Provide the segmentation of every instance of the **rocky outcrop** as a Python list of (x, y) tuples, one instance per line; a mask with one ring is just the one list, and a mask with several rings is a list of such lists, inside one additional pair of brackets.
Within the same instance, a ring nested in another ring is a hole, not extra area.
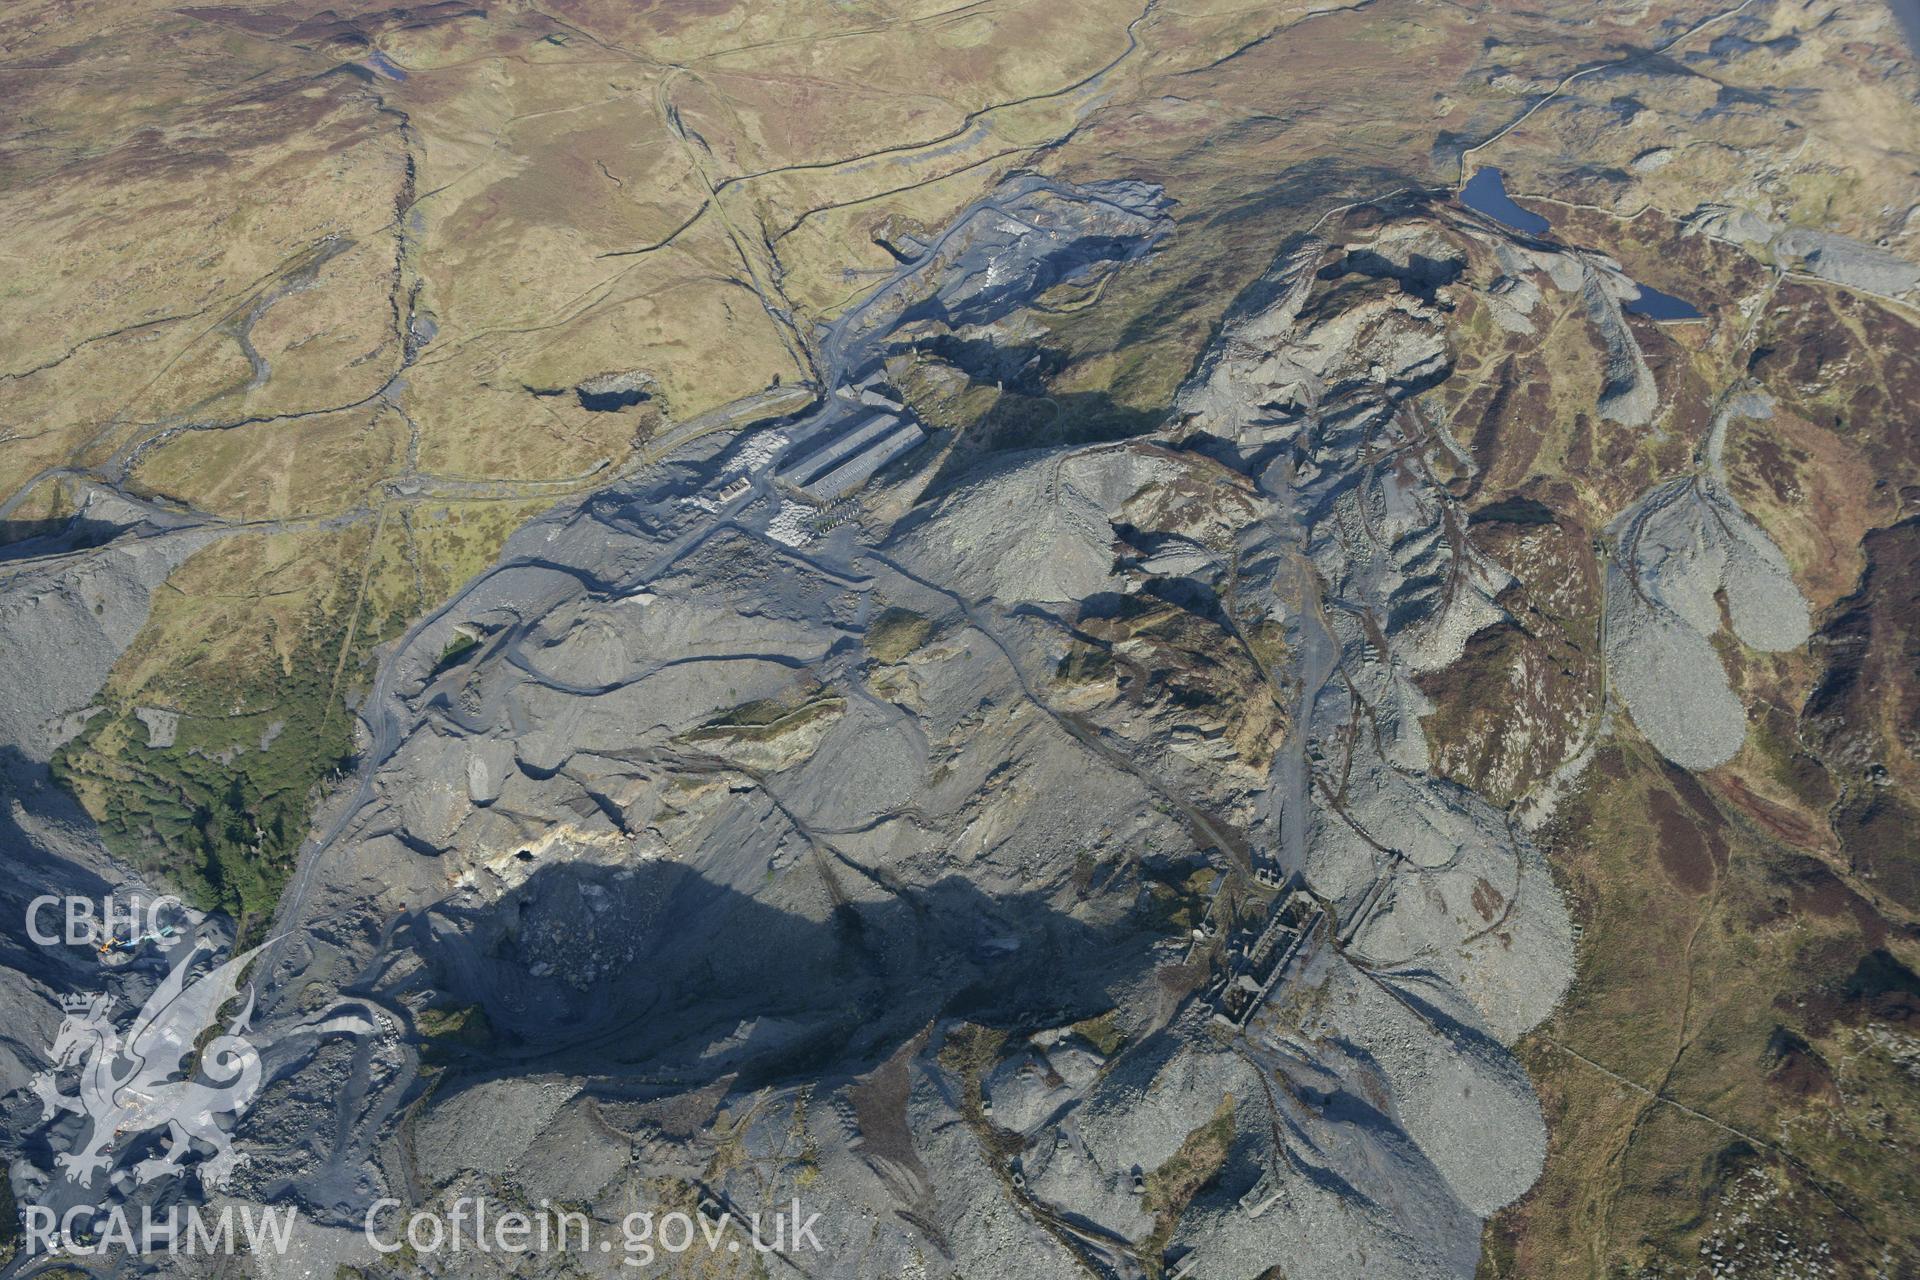
[(1920, 284), (1920, 267), (1903, 257), (1845, 235), (1815, 228), (1779, 225), (1755, 209), (1709, 203), (1698, 208), (1685, 219), (1689, 232), (1721, 238), (1772, 258), (1787, 267), (1848, 288), (1895, 297), (1910, 295)]
[[(402, 1140), (420, 1201), (463, 1194), (567, 1195), (600, 1216), (672, 1207), (673, 1190), (630, 1169), (679, 1170), (717, 1204), (745, 1210), (797, 1197), (834, 1206), (815, 1275), (1144, 1272), (1143, 1250), (1165, 1241), (1208, 1274), (1254, 1278), (1274, 1266), (1409, 1277), (1471, 1274), (1483, 1219), (1530, 1186), (1546, 1148), (1539, 1108), (1507, 1046), (1547, 1014), (1570, 971), (1567, 916), (1538, 853), (1483, 799), (1429, 773), (1416, 674), (1445, 668), (1492, 621), (1509, 577), (1474, 545), (1458, 500), (1428, 468), (1437, 440), (1417, 397), (1450, 374), (1450, 299), (1467, 254), (1435, 224), (1414, 222), (1347, 247), (1300, 241), (1228, 322), (1157, 438), (1013, 456), (897, 520), (831, 530), (800, 548), (768, 537), (771, 502), (745, 501), (725, 515), (682, 498), (778, 467), (767, 450), (713, 436), (513, 534), (496, 565), (395, 643), (363, 705), (365, 773), (317, 837), (264, 973), (267, 1019), (284, 1026), (319, 975), (344, 976), (415, 1030), (386, 1044), (380, 1087), (339, 1087), (343, 1142), (303, 1169), (291, 1134), (324, 1124), (306, 1076), (267, 1095), (245, 1137), (278, 1187), (338, 1226), (388, 1181)], [(1031, 180), (961, 221), (826, 339), (864, 380), (901, 329), (986, 324), (1062, 276), (1142, 251), (1165, 217), (1147, 187), (1067, 188)], [(422, 1052), (454, 1065), (399, 1138), (390, 1124)], [(323, 1044), (308, 1069), (323, 1086), (355, 1077)]]
[[(968, 1273), (1018, 1253), (1023, 1274), (1071, 1274), (1075, 1251), (1132, 1275), (1130, 1255), (1096, 1239), (1142, 1242), (1168, 1228), (1221, 1274), (1257, 1276), (1280, 1254), (1335, 1272), (1364, 1255), (1379, 1275), (1470, 1271), (1481, 1218), (1526, 1190), (1545, 1150), (1537, 1104), (1505, 1046), (1546, 1014), (1568, 979), (1567, 917), (1540, 857), (1479, 797), (1426, 775), (1416, 674), (1454, 662), (1468, 636), (1498, 618), (1505, 574), (1474, 547), (1454, 498), (1425, 471), (1418, 392), (1448, 374), (1446, 290), (1463, 260), (1432, 228), (1394, 229), (1371, 248), (1300, 244), (1201, 364), (1164, 439), (1017, 456), (846, 551), (778, 549), (662, 499), (683, 483), (671, 470), (552, 515), (514, 536), (499, 566), (404, 644), (370, 703), (376, 800), (342, 834), (349, 865), (448, 883), (421, 953), (456, 999), (478, 1005), (501, 1045), (559, 1045), (571, 1079), (639, 1069), (684, 1080), (775, 1079), (801, 1069), (810, 1090), (777, 1089), (744, 1142), (765, 1144), (773, 1181), (721, 1164), (710, 1185), (729, 1204), (800, 1187), (784, 1133), (804, 1122), (811, 1184), (879, 1229), (830, 1274), (870, 1274), (933, 1246)], [(1108, 1011), (1129, 1038), (1111, 1058), (1078, 1035), (1006, 1042), (984, 1055), (951, 1011), (963, 991), (973, 1021), (1032, 1028)], [(445, 1181), (495, 1160), (493, 1126), (458, 1124), (452, 1101), (429, 1125)], [(1221, 1162), (1211, 1190), (1155, 1211), (1136, 1192), (1143, 1180), (1200, 1158)], [(974, 314), (1000, 284), (912, 287), (895, 314)], [(923, 618), (922, 641), (878, 663), (861, 640), (873, 619)], [(1252, 925), (1206, 933), (1227, 884)], [(459, 663), (438, 662), (456, 628), (480, 639)], [(1291, 875), (1309, 892), (1296, 900), (1259, 887)], [(545, 1101), (521, 1127), (571, 1123)], [(1097, 1239), (1057, 1230), (1060, 1222), (1098, 1223)], [(1007, 234), (992, 220), (953, 235)]]
[(28, 758), (44, 761), (63, 737), (62, 723), (69, 714), (89, 706), (116, 662), (148, 619), (153, 591), (186, 559), (221, 535), (219, 528), (197, 526), (165, 512), (142, 508), (102, 489), (93, 493), (73, 522), (92, 530), (87, 540), (105, 545), (31, 561), (0, 576), (0, 630), (7, 638), (0, 650), (0, 745), (16, 748)]
[(1744, 645), (1766, 652), (1799, 647), (1811, 633), (1808, 607), (1779, 549), (1728, 493), (1718, 455), (1728, 413), (1769, 413), (1765, 401), (1749, 397), (1728, 408), (1714, 428), (1708, 473), (1663, 481), (1630, 506), (1609, 528), (1613, 548), (1607, 569), (1605, 652), (1611, 679), (1639, 727), (1668, 758), (1688, 768), (1710, 768), (1732, 758), (1746, 738), (1746, 713), (1711, 642), (1726, 624)]

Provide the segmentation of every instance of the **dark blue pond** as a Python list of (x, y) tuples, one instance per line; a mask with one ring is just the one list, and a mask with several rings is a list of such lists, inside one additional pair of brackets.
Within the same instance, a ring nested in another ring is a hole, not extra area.
[(1703, 319), (1703, 314), (1691, 304), (1682, 299), (1641, 284), (1638, 298), (1622, 303), (1627, 312), (1645, 316), (1658, 321)]
[(1895, 15), (1916, 55), (1920, 57), (1920, 0), (1889, 0), (1889, 4)]
[(366, 58), (366, 65), (378, 74), (397, 81), (405, 81), (408, 77), (407, 72), (389, 60), (383, 52), (375, 50)]
[(1467, 206), (1519, 231), (1534, 235), (1541, 235), (1549, 231), (1550, 223), (1546, 218), (1518, 206), (1505, 192), (1503, 175), (1498, 168), (1480, 168), (1459, 192), (1459, 199)]

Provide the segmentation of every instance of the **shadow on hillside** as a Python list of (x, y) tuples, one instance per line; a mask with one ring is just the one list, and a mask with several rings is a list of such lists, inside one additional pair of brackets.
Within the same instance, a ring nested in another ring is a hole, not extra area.
[[(503, 1067), (709, 1079), (738, 1072), (743, 1086), (813, 1075), (879, 1060), (938, 1016), (960, 1017), (990, 1025), (1058, 1025), (1105, 1012), (1152, 965), (1152, 927), (1138, 912), (1105, 929), (1064, 914), (1035, 894), (994, 899), (958, 876), (879, 900), (840, 903), (822, 920), (794, 913), (706, 879), (681, 863), (653, 862), (622, 868), (563, 862), (540, 868), (522, 885), (486, 909), (435, 908), (418, 942), (448, 996), (484, 1011), (492, 1042), (453, 1055), (456, 1065), (483, 1071)], [(781, 874), (813, 880), (818, 874), (805, 860)], [(808, 885), (802, 896), (823, 903)]]

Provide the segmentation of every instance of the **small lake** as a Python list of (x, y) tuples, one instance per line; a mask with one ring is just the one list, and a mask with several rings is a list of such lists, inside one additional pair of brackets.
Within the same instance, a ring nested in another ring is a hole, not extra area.
[(397, 81), (405, 81), (408, 77), (407, 72), (394, 63), (381, 51), (373, 50), (364, 61), (363, 65), (380, 76)]
[(1467, 206), (1519, 231), (1534, 235), (1543, 235), (1551, 228), (1548, 219), (1517, 205), (1505, 192), (1503, 174), (1497, 167), (1480, 168), (1461, 189), (1458, 198)]
[[(1505, 191), (1503, 174), (1498, 168), (1486, 167), (1478, 170), (1459, 192), (1459, 200), (1472, 209), (1526, 234), (1545, 235), (1550, 229), (1550, 220), (1516, 204)], [(1705, 318), (1693, 305), (1678, 297), (1640, 283), (1638, 296), (1622, 304), (1626, 311), (1660, 321), (1695, 320)], [(1910, 0), (1919, 11), (1920, 0)]]
[(1909, 44), (1916, 56), (1920, 58), (1920, 0), (1888, 0), (1889, 6), (1907, 38)]
[(1638, 297), (1622, 303), (1624, 310), (1659, 321), (1674, 321), (1704, 319), (1703, 314), (1691, 304), (1682, 299), (1637, 282), (1640, 292)]

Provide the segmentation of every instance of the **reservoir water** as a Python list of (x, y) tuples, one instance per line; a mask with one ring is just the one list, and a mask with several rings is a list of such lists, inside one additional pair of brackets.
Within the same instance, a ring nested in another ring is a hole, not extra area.
[[(1544, 235), (1550, 230), (1549, 219), (1517, 205), (1505, 192), (1503, 171), (1493, 166), (1478, 169), (1460, 191), (1458, 199), (1469, 207), (1521, 232), (1533, 235)], [(1626, 311), (1661, 321), (1702, 319), (1702, 313), (1683, 299), (1641, 284), (1639, 296), (1623, 304)], [(1919, 10), (1920, 0), (1905, 0)]]
[(1639, 296), (1622, 304), (1627, 312), (1646, 316), (1657, 321), (1674, 321), (1704, 319), (1701, 312), (1691, 304), (1673, 295), (1639, 284)]
[(1906, 36), (1908, 42), (1916, 57), (1920, 59), (1920, 0), (1888, 0), (1889, 6)]
[(1524, 233), (1538, 235), (1546, 233), (1550, 226), (1548, 219), (1519, 206), (1506, 194), (1502, 172), (1498, 168), (1486, 167), (1478, 170), (1459, 192), (1459, 199), (1469, 207)]

